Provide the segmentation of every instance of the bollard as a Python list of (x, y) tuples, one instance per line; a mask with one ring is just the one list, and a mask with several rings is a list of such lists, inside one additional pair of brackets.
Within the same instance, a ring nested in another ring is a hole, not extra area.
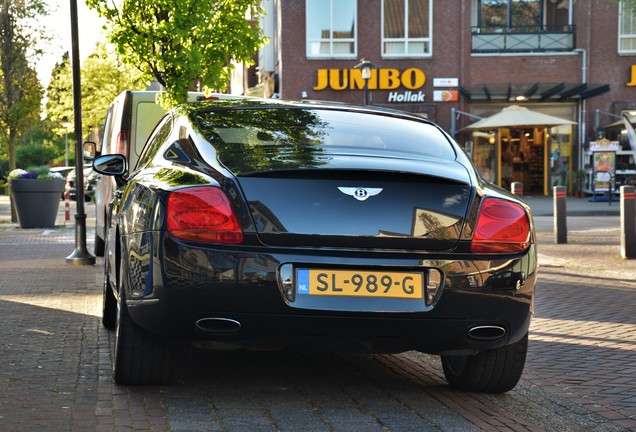
[(624, 259), (631, 259), (636, 258), (636, 188), (633, 186), (620, 186), (620, 202), (621, 246), (621, 257)]
[(563, 244), (567, 243), (567, 226), (566, 203), (566, 188), (563, 186), (553, 186), (554, 206), (554, 224), (555, 244)]
[(523, 183), (521, 182), (512, 182), (511, 185), (511, 192), (516, 195), (520, 196), (523, 195)]
[(65, 221), (70, 221), (70, 206), (69, 202), (70, 198), (70, 193), (67, 189), (64, 194), (65, 202)]

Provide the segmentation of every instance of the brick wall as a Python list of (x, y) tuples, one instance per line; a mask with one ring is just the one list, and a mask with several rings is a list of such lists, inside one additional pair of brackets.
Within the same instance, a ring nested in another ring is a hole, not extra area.
[[(470, 55), (470, 31), (473, 0), (434, 0), (433, 22), (433, 57), (424, 59), (382, 59), (381, 54), (381, 0), (358, 0), (357, 58), (342, 60), (309, 60), (306, 56), (305, 21), (305, 0), (281, 0), (281, 62), (279, 69), (282, 97), (288, 99), (300, 99), (304, 90), (310, 99), (334, 100), (361, 104), (365, 98), (361, 90), (328, 91), (313, 91), (317, 81), (317, 70), (327, 68), (350, 69), (362, 58), (368, 58), (380, 67), (404, 70), (413, 66), (425, 72), (427, 80), (422, 90), (426, 95), (426, 102), (414, 104), (391, 104), (394, 108), (423, 112), (447, 130), (450, 125), (450, 108), (470, 111), (470, 103), (463, 97), (456, 103), (433, 103), (433, 78), (458, 78), (462, 86), (503, 83), (581, 83), (583, 76), (582, 54), (578, 52), (548, 55)], [(635, 56), (619, 56), (617, 51), (618, 43), (618, 6), (612, 1), (578, 0), (574, 4), (573, 16), (576, 27), (576, 47), (585, 49), (587, 57), (587, 79), (590, 84), (610, 84), (612, 92), (587, 99), (587, 124), (592, 126), (594, 109), (613, 112), (636, 104), (636, 87), (624, 86), (630, 79), (631, 64), (636, 64)], [(388, 91), (372, 91), (372, 104), (387, 104)], [(563, 10), (554, 9), (556, 13), (565, 14)]]

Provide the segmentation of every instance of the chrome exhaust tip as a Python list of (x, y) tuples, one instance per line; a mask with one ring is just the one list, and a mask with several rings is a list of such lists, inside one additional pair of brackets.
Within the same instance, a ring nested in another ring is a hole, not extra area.
[(468, 336), (472, 339), (479, 341), (492, 341), (500, 339), (506, 335), (506, 331), (504, 327), (493, 325), (483, 325), (481, 326), (476, 326), (469, 328), (468, 332)]
[(227, 318), (215, 317), (208, 317), (197, 320), (195, 324), (197, 328), (201, 331), (208, 333), (219, 334), (228, 334), (237, 332), (240, 330), (241, 326), (240, 322), (236, 320)]

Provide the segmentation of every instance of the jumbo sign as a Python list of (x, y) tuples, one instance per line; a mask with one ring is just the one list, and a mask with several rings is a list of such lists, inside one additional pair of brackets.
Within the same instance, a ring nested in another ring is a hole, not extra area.
[[(411, 68), (401, 71), (397, 69), (387, 68), (380, 69), (372, 69), (368, 85), (368, 90), (394, 90), (401, 87), (410, 90), (416, 90), (422, 88), (426, 81), (426, 75), (422, 70), (415, 68)], [(337, 91), (348, 90), (363, 90), (365, 85), (361, 69), (318, 69), (317, 74), (317, 85), (312, 88), (316, 91), (320, 91), (328, 89)], [(408, 91), (401, 94), (394, 92), (389, 93), (389, 102), (423, 102), (425, 94), (421, 91), (416, 92)]]

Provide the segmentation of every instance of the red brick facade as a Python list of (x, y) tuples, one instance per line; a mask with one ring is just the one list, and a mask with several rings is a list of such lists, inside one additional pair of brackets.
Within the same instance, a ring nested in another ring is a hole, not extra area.
[[(553, 97), (548, 100), (541, 100), (535, 96), (523, 104), (530, 109), (539, 108), (543, 104), (568, 104), (579, 126), (573, 131), (572, 168), (579, 168), (581, 147), (594, 137), (595, 111), (620, 115), (622, 110), (636, 109), (636, 88), (625, 85), (631, 80), (631, 67), (636, 64), (636, 56), (618, 54), (618, 41), (619, 5), (614, 0), (559, 0), (555, 3), (545, 0), (544, 9), (567, 20), (569, 12), (567, 5), (572, 4), (572, 23), (575, 27), (574, 49), (564, 52), (474, 54), (471, 50), (471, 31), (477, 0), (433, 0), (432, 56), (426, 58), (394, 59), (382, 57), (382, 0), (357, 0), (357, 56), (349, 59), (308, 59), (306, 52), (306, 0), (270, 0), (276, 4), (277, 23), (276, 52), (279, 93), (282, 98), (296, 100), (301, 98), (338, 101), (360, 104), (364, 102), (364, 92), (357, 88), (338, 91), (330, 89), (316, 91), (319, 69), (349, 70), (364, 58), (369, 59), (379, 68), (388, 68), (402, 71), (414, 67), (424, 72), (426, 83), (413, 93), (424, 92), (424, 99), (414, 102), (388, 103), (389, 90), (371, 90), (370, 104), (423, 113), (449, 131), (451, 127), (451, 109), (474, 114), (476, 105), (496, 104), (499, 109), (514, 102), (506, 99), (468, 98), (461, 93), (457, 102), (434, 102), (434, 78), (457, 78), (460, 86), (474, 92), (482, 87), (523, 84), (528, 86), (537, 83), (545, 89), (556, 83), (565, 83), (570, 89), (587, 81), (590, 89), (609, 85), (609, 90), (593, 96), (581, 96), (580, 92), (565, 98)], [(457, 130), (475, 121), (467, 116), (457, 117)], [(617, 120), (602, 114), (601, 125)], [(408, 89), (401, 87), (395, 90), (403, 94)]]
[[(587, 81), (591, 84), (609, 84), (612, 91), (586, 99), (588, 115), (596, 109), (620, 114), (620, 109), (636, 108), (636, 89), (625, 86), (630, 80), (630, 68), (636, 61), (632, 56), (618, 55), (618, 5), (612, 0), (578, 0), (573, 3), (573, 23), (576, 27), (576, 48), (585, 50), (585, 56), (579, 51), (564, 53), (471, 55), (471, 18), (475, 0), (433, 0), (433, 45), (431, 58), (415, 59), (383, 59), (381, 53), (381, 0), (357, 0), (357, 59), (330, 59), (313, 60), (306, 57), (305, 19), (305, 0), (280, 0), (278, 22), (280, 35), (279, 76), (281, 98), (299, 99), (304, 91), (309, 99), (335, 100), (356, 103), (363, 103), (363, 93), (357, 90), (337, 91), (330, 90), (314, 91), (318, 69), (350, 69), (362, 58), (370, 59), (379, 67), (403, 70), (414, 66), (425, 72), (427, 80), (422, 90), (426, 93), (426, 102), (420, 107), (393, 105), (397, 108), (427, 112), (432, 119), (448, 128), (451, 107), (464, 111), (470, 111), (470, 102), (463, 98), (455, 103), (437, 103), (432, 101), (433, 78), (457, 77), (463, 87), (479, 84), (552, 82), (581, 83), (583, 78), (582, 57), (587, 56)], [(372, 104), (386, 104), (388, 91), (371, 91)], [(595, 120), (591, 116), (586, 123), (591, 124)], [(571, 101), (577, 102), (576, 96)]]

